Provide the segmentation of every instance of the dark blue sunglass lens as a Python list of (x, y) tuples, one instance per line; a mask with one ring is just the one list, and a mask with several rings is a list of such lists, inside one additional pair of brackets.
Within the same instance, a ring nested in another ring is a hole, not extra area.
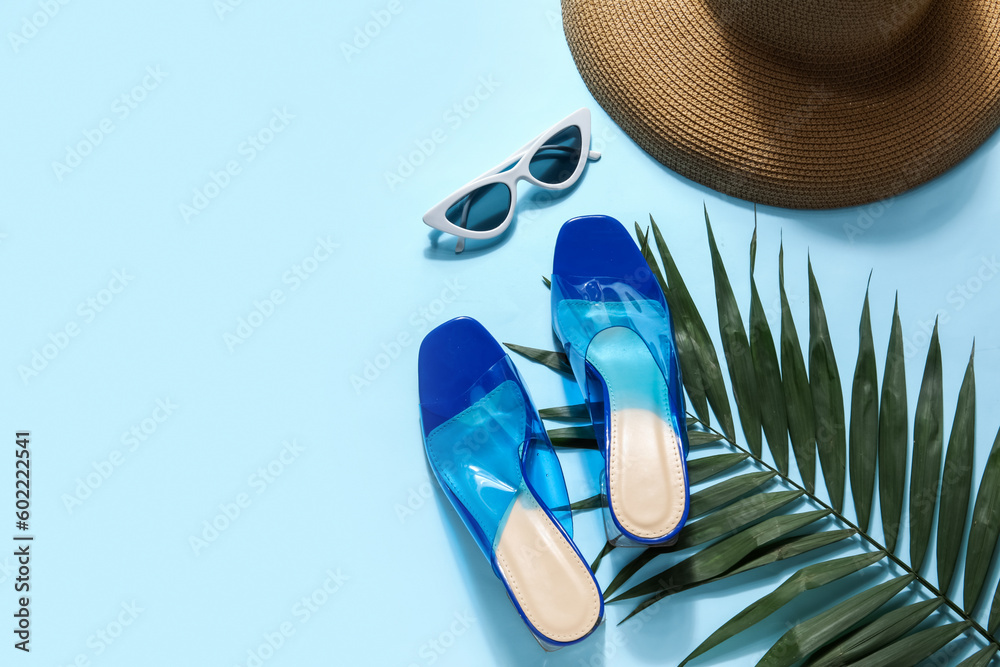
[(495, 229), (501, 225), (506, 218), (511, 206), (511, 192), (507, 185), (500, 183), (495, 183), (478, 188), (462, 198), (449, 208), (446, 213), (447, 219), (457, 226), (476, 231), (487, 231)]
[(529, 169), (531, 175), (541, 182), (554, 185), (564, 182), (572, 176), (580, 162), (582, 155), (582, 136), (579, 127), (572, 126), (559, 132), (545, 142), (530, 160)]

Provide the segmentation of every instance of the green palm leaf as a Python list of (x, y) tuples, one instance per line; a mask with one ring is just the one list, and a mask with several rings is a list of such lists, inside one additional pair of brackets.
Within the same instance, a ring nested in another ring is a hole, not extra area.
[(691, 494), (689, 512), (689, 520), (705, 514), (747, 494), (775, 477), (775, 473), (768, 471), (749, 473), (727, 479), (710, 487)]
[(580, 405), (564, 406), (540, 409), (539, 414), (542, 419), (557, 421), (590, 421), (590, 417), (589, 412), (585, 404), (578, 404)]
[(814, 408), (801, 347), (785, 289), (783, 251), (783, 244), (779, 250), (779, 286), (781, 306), (781, 338), (780, 345), (783, 394), (786, 400), (788, 429), (797, 465), (806, 490), (811, 494), (815, 492), (816, 444), (815, 433)]
[(737, 565), (718, 576), (699, 582), (692, 583), (659, 593), (641, 602), (622, 622), (628, 619), (668, 596), (702, 585), (711, 583), (814, 551), (839, 542), (855, 535), (856, 531), (848, 529), (827, 531), (791, 537), (773, 541), (753, 551)]
[(902, 607), (882, 615), (875, 620), (827, 646), (819, 652), (807, 663), (808, 667), (838, 667), (851, 664), (856, 660), (872, 653), (891, 643), (914, 628), (944, 603), (941, 598), (934, 598)]
[[(724, 480), (704, 489), (692, 493), (690, 498), (689, 515), (689, 520), (694, 519), (730, 503), (735, 500), (747, 494), (775, 477), (775, 472), (763, 471), (740, 475)], [(604, 502), (601, 495), (597, 494), (571, 504), (570, 509), (577, 511), (603, 508)]]
[(592, 426), (575, 426), (555, 429), (547, 429), (547, 433), (552, 445), (556, 447), (588, 449), (594, 450), (598, 449), (596, 438)]
[(989, 664), (999, 648), (996, 644), (991, 644), (960, 663), (957, 667), (985, 667)]
[(935, 323), (917, 404), (914, 424), (909, 511), (910, 543), (910, 563), (915, 571), (919, 571), (923, 563), (930, 537), (933, 519), (938, 498), (943, 439), (943, 414), (942, 365), (937, 323)]
[(715, 283), (719, 325), (723, 348), (729, 370), (731, 382), (744, 435), (754, 456), (760, 458), (762, 451), (760, 409), (757, 396), (758, 387), (749, 343), (740, 312), (725, 267), (718, 249), (706, 208), (705, 217)]
[(972, 625), (970, 621), (964, 621), (943, 626), (933, 627), (903, 638), (878, 651), (864, 659), (854, 663), (856, 667), (913, 667), (943, 647)]
[[(971, 613), (981, 595), (986, 578), (1000, 535), (1000, 431), (998, 431), (981, 480), (974, 508), (969, 536), (964, 579), (964, 609)], [(990, 612), (989, 632), (995, 632), (1000, 615)]]
[[(655, 221), (650, 217), (654, 238), (659, 253), (668, 287), (665, 294), (675, 328), (675, 333), (682, 374), (690, 397), (692, 390), (697, 394), (704, 393), (724, 433), (731, 439), (735, 437), (735, 433), (730, 405), (722, 375), (719, 360), (707, 328), (692, 298)], [(700, 416), (703, 421), (708, 421), (707, 416)]]
[(722, 437), (718, 434), (713, 432), (689, 429), (688, 432), (688, 437), (689, 447), (694, 448), (705, 445), (719, 442)]
[(838, 512), (842, 511), (846, 471), (846, 451), (844, 405), (840, 376), (831, 341), (823, 302), (810, 260), (808, 264), (810, 308), (809, 377), (814, 409), (816, 438), (821, 466), (832, 506)]
[(852, 494), (859, 527), (866, 532), (868, 528), (873, 497), (877, 450), (878, 419), (876, 398), (878, 394), (876, 365), (870, 315), (868, 289), (866, 289), (859, 333), (860, 343), (853, 383), (850, 425), (850, 474)]
[(828, 642), (844, 633), (852, 626), (885, 604), (913, 581), (915, 577), (911, 575), (904, 575), (864, 591), (818, 615), (793, 627), (779, 639), (757, 664), (757, 667), (787, 667), (794, 664)]
[(904, 357), (904, 346), (898, 306), (897, 294), (894, 310), (884, 373), (879, 412), (878, 460), (880, 506), (886, 547), (890, 553), (894, 551), (898, 536), (905, 490), (908, 434), (908, 423)]
[(678, 541), (673, 546), (648, 548), (623, 567), (605, 590), (605, 596), (610, 596), (642, 568), (660, 555), (693, 547), (740, 529), (788, 504), (802, 495), (800, 491), (785, 491), (751, 495), (698, 521), (689, 524), (684, 528)]
[[(649, 228), (643, 233), (636, 221), (635, 226), (636, 238), (641, 239), (640, 246), (640, 251), (657, 281), (661, 289), (665, 294), (668, 289), (668, 285), (663, 276), (649, 242)], [(704, 395), (700, 396), (701, 401), (705, 401)], [(707, 416), (707, 402), (705, 405), (705, 413)], [(702, 415), (696, 411), (697, 414)]]
[(569, 507), (572, 511), (581, 511), (585, 510), (598, 509), (604, 507), (604, 502), (602, 496), (598, 494), (578, 501), (572, 502)]
[(975, 425), (975, 394), (974, 351), (973, 347), (960, 391), (945, 461), (938, 526), (937, 555), (939, 590), (946, 594), (950, 585), (966, 529), (972, 481)]
[(508, 343), (503, 343), (509, 349), (527, 358), (537, 362), (565, 375), (572, 377), (573, 373), (565, 353), (544, 350)]
[(590, 565), (592, 572), (596, 572), (600, 564), (605, 557), (614, 550), (615, 547), (609, 541), (605, 545), (594, 560)]
[(804, 592), (818, 588), (865, 568), (883, 558), (886, 554), (879, 552), (873, 552), (819, 563), (802, 568), (794, 574), (771, 593), (763, 597), (742, 610), (708, 638), (681, 662), (679, 667), (728, 639), (742, 632), (776, 612)]
[(687, 464), (689, 483), (696, 484), (732, 468), (749, 458), (749, 454), (741, 453), (728, 453), (688, 460)]
[(798, 514), (778, 516), (754, 525), (728, 538), (712, 544), (673, 566), (611, 599), (608, 603), (666, 591), (688, 583), (699, 582), (721, 574), (736, 564), (756, 548), (815, 522), (830, 514), (829, 510), (816, 510)]
[(785, 399), (778, 359), (771, 330), (767, 320), (754, 277), (757, 232), (755, 228), (751, 244), (751, 272), (750, 345), (755, 375), (758, 385), (761, 421), (769, 449), (778, 469), (784, 476), (789, 473), (788, 445), (788, 428)]

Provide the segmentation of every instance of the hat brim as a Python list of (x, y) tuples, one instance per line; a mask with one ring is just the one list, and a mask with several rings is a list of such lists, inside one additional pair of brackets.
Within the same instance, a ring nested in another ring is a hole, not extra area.
[(562, 0), (565, 33), (579, 71), (598, 102), (641, 147), (670, 169), (716, 190), (757, 203), (790, 208), (833, 208), (858, 205), (891, 197), (934, 178), (964, 159), (1000, 126), (1000, 4), (994, 0), (938, 0), (906, 42), (863, 63), (825, 64), (798, 63), (720, 24), (703, 0)]

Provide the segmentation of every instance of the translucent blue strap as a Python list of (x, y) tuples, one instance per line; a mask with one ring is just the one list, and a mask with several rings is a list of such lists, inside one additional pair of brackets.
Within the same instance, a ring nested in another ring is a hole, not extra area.
[[(542, 503), (551, 508), (566, 508), (569, 503), (561, 467), (534, 408), (518, 381), (505, 380), (460, 413), (435, 428), (426, 438), (427, 453), (436, 474), (464, 511), (463, 520), (475, 522), (469, 528), (486, 554), (491, 556), (492, 546), (519, 488), (525, 481)], [(571, 515), (567, 508), (555, 512), (568, 534), (572, 534)]]

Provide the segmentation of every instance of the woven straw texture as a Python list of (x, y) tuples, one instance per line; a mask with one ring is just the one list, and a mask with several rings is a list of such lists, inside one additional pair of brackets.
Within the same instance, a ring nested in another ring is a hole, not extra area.
[(864, 204), (893, 196), (934, 178), (964, 159), (1000, 125), (1000, 0), (562, 0), (565, 33), (579, 71), (599, 104), (642, 148), (673, 171), (723, 193), (759, 203), (790, 208), (832, 208)]

